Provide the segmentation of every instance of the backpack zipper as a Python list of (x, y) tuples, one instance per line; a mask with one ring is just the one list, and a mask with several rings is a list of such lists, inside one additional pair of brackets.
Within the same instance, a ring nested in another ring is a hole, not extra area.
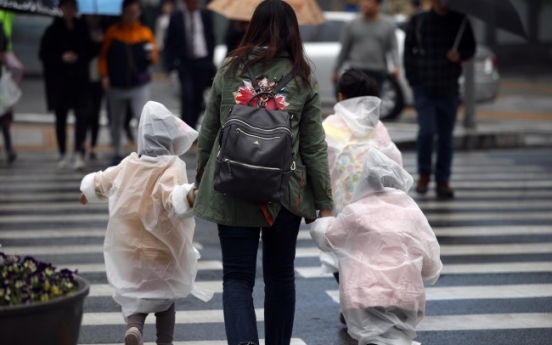
[(288, 132), (291, 136), (291, 131), (289, 128), (285, 127), (278, 127), (269, 130), (256, 127), (250, 125), (244, 121), (237, 119), (230, 119), (226, 121), (226, 125), (227, 124), (230, 122), (238, 122), (253, 129), (262, 131), (267, 132), (274, 132), (280, 130), (284, 130)]
[(236, 132), (241, 133), (247, 136), (260, 139), (263, 140), (276, 140), (282, 138), (280, 137), (263, 137), (251, 134), (250, 134), (239, 128), (238, 129), (237, 127)]
[[(276, 171), (280, 171), (282, 170), (278, 168), (268, 167), (253, 165), (232, 160), (228, 159), (224, 159), (223, 161), (229, 164), (233, 164), (239, 165), (242, 166), (253, 169), (262, 170)], [(231, 172), (230, 165), (229, 166), (230, 174)]]

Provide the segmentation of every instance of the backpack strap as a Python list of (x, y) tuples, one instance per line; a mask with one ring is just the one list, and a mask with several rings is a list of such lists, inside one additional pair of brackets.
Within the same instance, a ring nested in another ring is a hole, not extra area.
[(285, 87), (290, 81), (294, 79), (296, 74), (295, 75), (294, 71), (291, 71), (288, 75), (275, 86), (271, 92), (272, 93), (275, 95)]
[(248, 74), (254, 88), (256, 93), (258, 94), (261, 93), (261, 90), (258, 84), (258, 81), (257, 81), (252, 69), (250, 65), (247, 69)]

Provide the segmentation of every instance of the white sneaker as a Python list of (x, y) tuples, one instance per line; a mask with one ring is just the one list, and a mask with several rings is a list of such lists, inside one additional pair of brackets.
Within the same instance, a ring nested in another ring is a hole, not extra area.
[(124, 341), (125, 341), (125, 345), (143, 345), (142, 335), (137, 327), (131, 327), (126, 331)]
[(86, 165), (86, 164), (84, 160), (81, 155), (76, 155), (73, 165), (73, 168), (76, 170), (82, 170)]
[(62, 156), (58, 162), (57, 167), (58, 170), (64, 170), (68, 168), (70, 164), (70, 163), (69, 159), (65, 156)]

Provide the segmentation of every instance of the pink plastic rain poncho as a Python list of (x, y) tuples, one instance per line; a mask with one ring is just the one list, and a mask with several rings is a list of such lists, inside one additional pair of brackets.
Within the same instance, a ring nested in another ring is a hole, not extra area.
[(185, 163), (178, 157), (190, 149), (198, 134), (161, 104), (149, 101), (144, 107), (138, 128), (138, 153), (132, 153), (117, 166), (85, 176), (80, 188), (90, 202), (109, 202), (109, 218), (104, 245), (104, 256), (108, 281), (115, 289), (114, 300), (121, 305), (124, 317), (139, 313), (148, 313), (166, 311), (176, 299), (185, 297), (190, 293), (207, 302), (213, 293), (194, 287), (197, 270), (198, 251), (192, 246), (195, 224), (192, 211), (187, 199), (193, 185), (188, 183)]
[[(328, 145), (328, 158), (330, 170), (332, 191), (334, 203), (334, 213), (337, 214), (352, 201), (353, 192), (359, 180), (362, 169), (362, 164), (370, 147), (377, 147), (390, 158), (402, 166), (402, 157), (401, 153), (392, 141), (386, 128), (379, 119), (381, 99), (375, 97), (367, 96), (365, 97), (351, 98), (338, 103), (334, 107), (335, 114), (330, 116), (324, 120), (323, 125), (326, 135), (326, 141)], [(331, 253), (322, 253), (320, 257), (323, 272), (333, 273), (338, 271), (337, 264), (337, 258)]]
[(384, 345), (411, 345), (416, 335), (415, 328), (423, 318), (425, 306), (425, 293), (424, 284), (434, 284), (438, 278), (442, 269), (439, 244), (426, 218), (415, 202), (407, 193), (413, 182), (412, 177), (401, 167), (376, 149), (372, 147), (368, 152), (360, 180), (354, 192), (353, 203), (344, 208), (337, 218), (321, 218), (314, 223), (310, 233), (321, 250), (334, 252), (338, 257), (340, 277), (340, 305), (348, 325), (348, 333), (362, 345), (373, 343)]

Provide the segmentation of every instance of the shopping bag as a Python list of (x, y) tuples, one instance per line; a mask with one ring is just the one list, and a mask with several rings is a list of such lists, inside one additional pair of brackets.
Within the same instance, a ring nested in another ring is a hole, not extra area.
[(2, 68), (2, 75), (0, 79), (0, 114), (3, 114), (16, 104), (19, 100), (22, 94), (21, 90), (13, 79), (11, 72), (4, 68)]

